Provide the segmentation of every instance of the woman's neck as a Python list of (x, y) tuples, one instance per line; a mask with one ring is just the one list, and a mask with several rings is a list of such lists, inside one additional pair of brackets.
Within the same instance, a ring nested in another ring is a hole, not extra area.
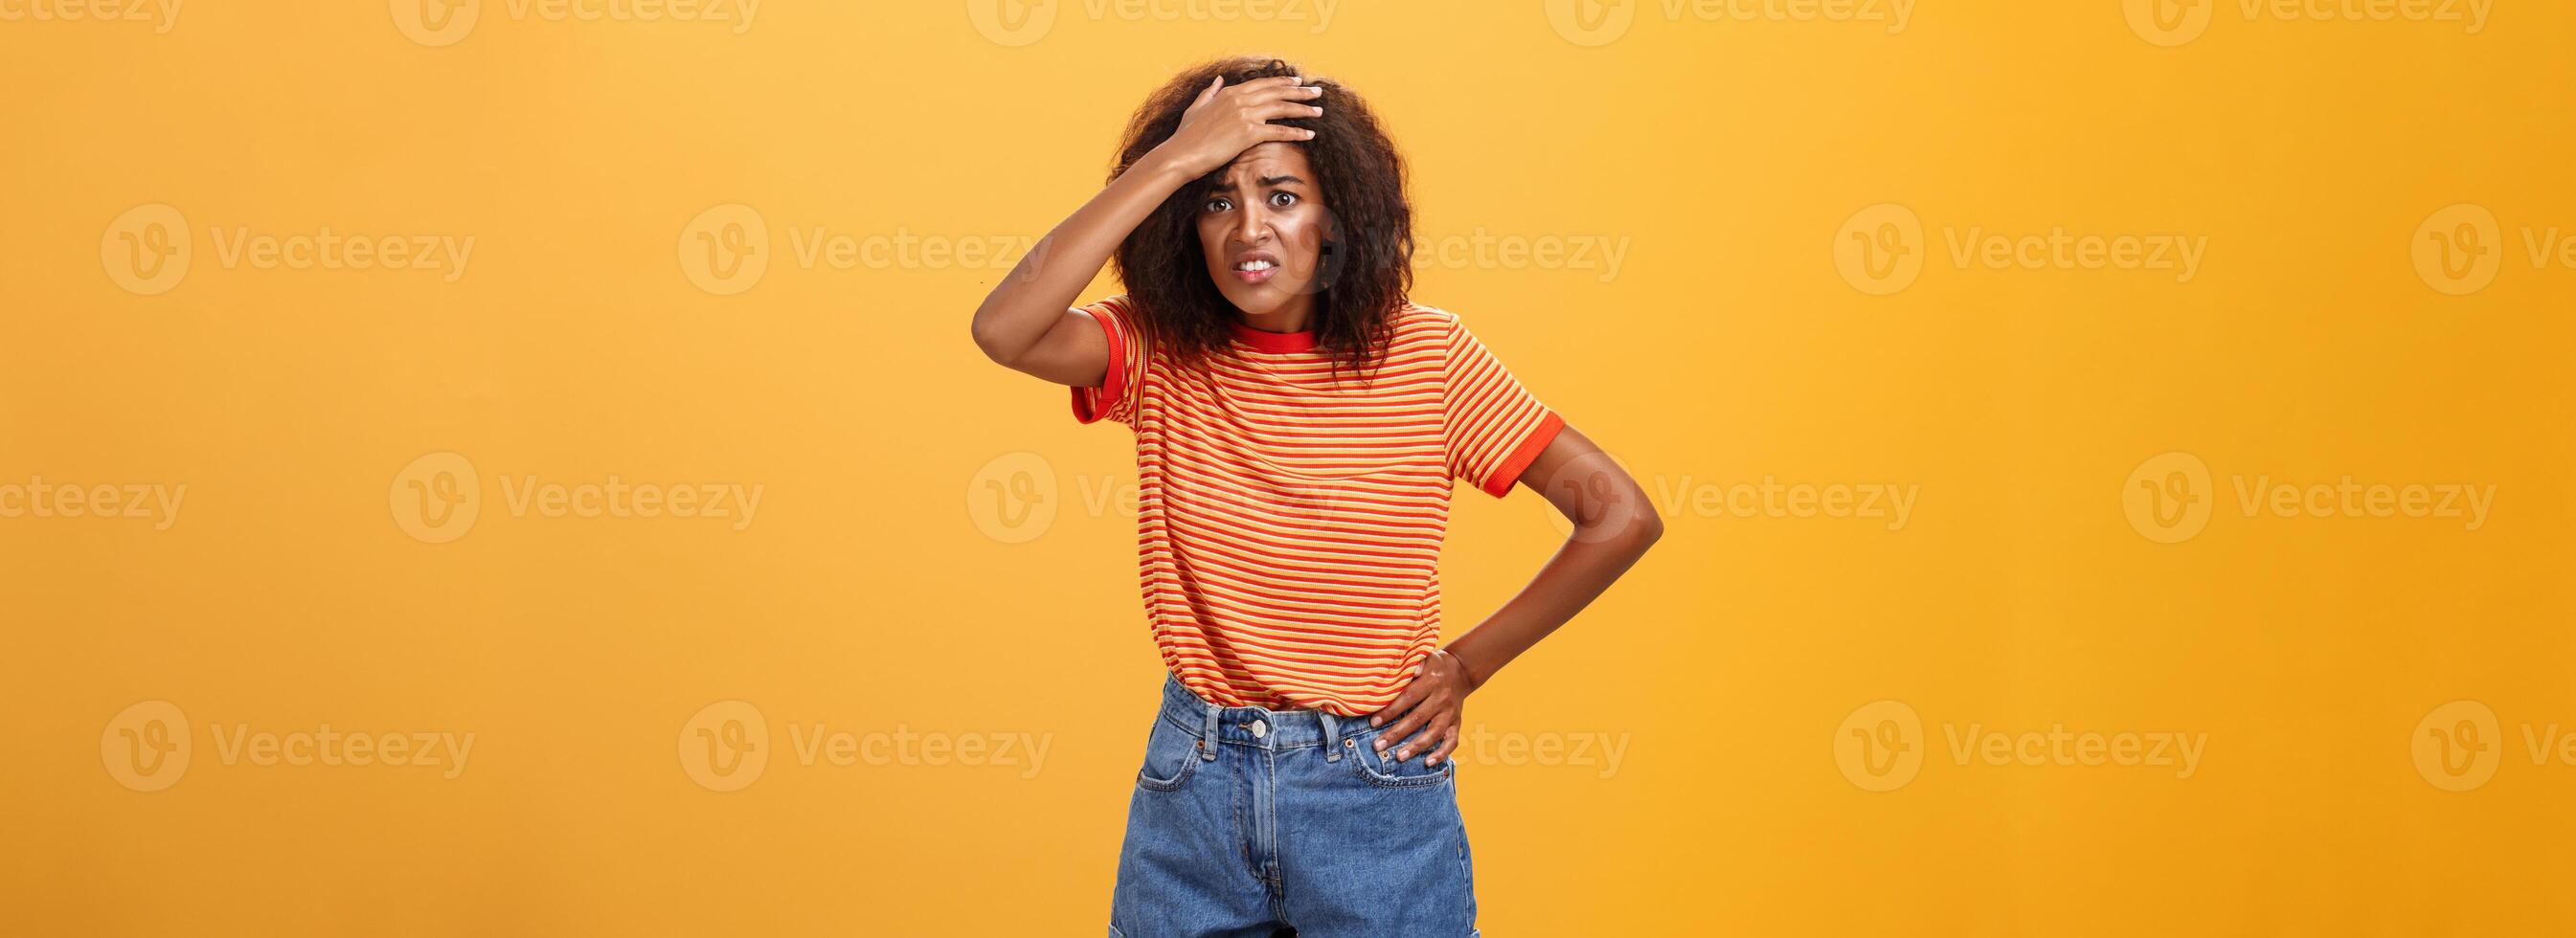
[(1238, 311), (1240, 318), (1247, 326), (1264, 332), (1283, 333), (1295, 333), (1311, 331), (1314, 306), (1313, 297), (1309, 295), (1299, 295), (1295, 301), (1270, 312), (1258, 314)]

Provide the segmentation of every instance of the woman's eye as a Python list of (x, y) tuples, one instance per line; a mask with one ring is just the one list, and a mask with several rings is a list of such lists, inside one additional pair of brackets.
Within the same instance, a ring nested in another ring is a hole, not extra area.
[(1232, 207), (1228, 200), (1217, 198), (1208, 201), (1203, 207), (1204, 212), (1213, 213), (1225, 211)]
[(1291, 193), (1282, 191), (1272, 193), (1269, 200), (1270, 205), (1275, 208), (1284, 208), (1296, 203), (1297, 197)]

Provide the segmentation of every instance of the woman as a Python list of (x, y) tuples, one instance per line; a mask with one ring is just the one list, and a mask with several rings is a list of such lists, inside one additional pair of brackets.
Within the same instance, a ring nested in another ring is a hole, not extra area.
[[(1408, 302), (1412, 236), (1401, 158), (1365, 103), (1346, 87), (1270, 59), (1212, 61), (1178, 75), (1137, 111), (1108, 186), (1054, 229), (984, 301), (972, 324), (976, 342), (996, 363), (1070, 387), (1077, 420), (1127, 423), (1136, 437), (1142, 585), (1152, 634), (1169, 672), (1131, 804), (1113, 900), (1112, 935), (1475, 935), (1472, 867), (1453, 786), (1463, 700), (1603, 591), (1661, 535), (1635, 481), (1515, 380), (1453, 313)], [(1575, 524), (1568, 542), (1516, 597), (1475, 628), (1441, 646), (1437, 561), (1454, 479), (1500, 498), (1517, 482), (1538, 491)], [(1079, 293), (1113, 256), (1127, 292), (1076, 308)]]

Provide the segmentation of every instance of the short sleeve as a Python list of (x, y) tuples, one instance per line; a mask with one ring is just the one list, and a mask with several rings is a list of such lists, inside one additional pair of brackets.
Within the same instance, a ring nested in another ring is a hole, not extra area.
[(1463, 322), (1449, 316), (1450, 333), (1442, 378), (1446, 456), (1450, 474), (1497, 498), (1508, 495), (1514, 483), (1564, 426), (1561, 417), (1538, 401), (1473, 334)]
[(1088, 424), (1104, 418), (1132, 426), (1144, 382), (1151, 347), (1131, 301), (1117, 295), (1074, 310), (1089, 315), (1105, 331), (1110, 363), (1100, 387), (1071, 387), (1072, 408), (1077, 421)]

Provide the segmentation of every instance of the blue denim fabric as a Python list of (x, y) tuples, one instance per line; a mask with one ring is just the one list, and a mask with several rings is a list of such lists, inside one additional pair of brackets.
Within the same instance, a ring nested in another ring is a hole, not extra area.
[(1339, 718), (1315, 709), (1283, 711), (1212, 705), (1168, 675), (1131, 801), (1112, 903), (1112, 938), (1269, 936), (1291, 927), (1300, 938), (1472, 938), (1476, 936), (1471, 857), (1456, 799), (1454, 759), (1426, 768), (1422, 752), (1401, 763), (1371, 745), (1382, 731), (1361, 718)]

